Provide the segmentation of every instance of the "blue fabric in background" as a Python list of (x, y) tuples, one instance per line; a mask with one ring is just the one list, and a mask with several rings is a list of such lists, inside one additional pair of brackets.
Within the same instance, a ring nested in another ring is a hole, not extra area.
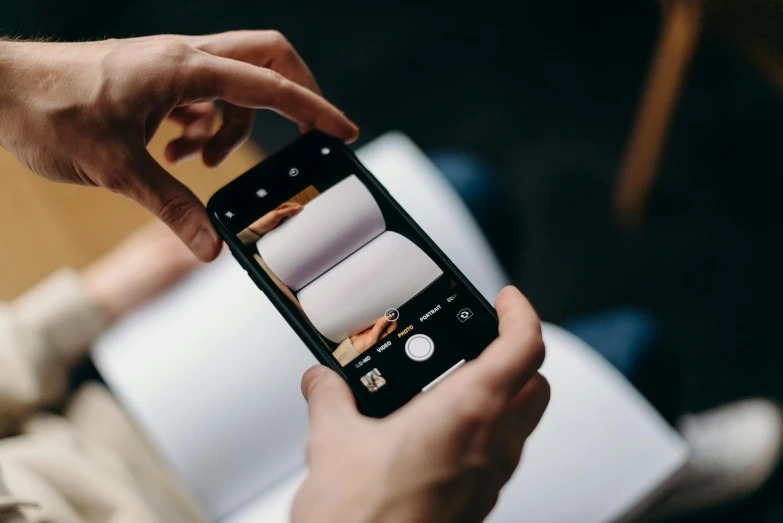
[[(653, 349), (658, 341), (659, 323), (653, 315), (636, 306), (622, 306), (582, 316), (563, 322), (562, 326), (591, 346), (627, 377), (638, 370), (639, 362)], [(510, 204), (489, 164), (478, 155), (463, 151), (440, 151), (429, 154), (431, 159), (460, 195), (490, 240), (497, 237), (494, 232), (503, 231), (508, 222), (506, 210)]]
[(504, 218), (504, 206), (509, 204), (508, 199), (501, 189), (501, 185), (489, 164), (479, 155), (463, 151), (440, 150), (429, 154), (432, 161), (445, 176), (462, 198), (486, 234), (490, 233), (492, 226), (501, 223)]
[(632, 376), (639, 368), (639, 362), (657, 345), (659, 328), (658, 322), (653, 315), (637, 307), (624, 306), (586, 315), (563, 322), (562, 326), (591, 346), (626, 376)]

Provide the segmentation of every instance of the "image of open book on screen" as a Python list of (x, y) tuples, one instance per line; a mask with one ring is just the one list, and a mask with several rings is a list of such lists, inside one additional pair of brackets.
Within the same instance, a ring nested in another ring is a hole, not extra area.
[(322, 337), (334, 344), (333, 354), (343, 366), (398, 328), (396, 318), (387, 316), (387, 311), (401, 307), (444, 274), (440, 267), (418, 246), (401, 232), (389, 230), (381, 208), (366, 186), (354, 175), (350, 175), (320, 193), (314, 186), (310, 186), (273, 210), (266, 213), (239, 234), (240, 239), (253, 253), (254, 257), (285, 295), (293, 302)]

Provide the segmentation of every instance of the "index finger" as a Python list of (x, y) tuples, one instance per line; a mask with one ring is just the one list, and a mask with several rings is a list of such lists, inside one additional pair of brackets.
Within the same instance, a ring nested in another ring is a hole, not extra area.
[(187, 37), (196, 47), (213, 55), (236, 60), (271, 69), (320, 95), (321, 91), (310, 69), (295, 49), (280, 32), (272, 30), (239, 30), (204, 36)]
[(513, 287), (506, 287), (498, 294), (495, 305), (499, 320), (499, 337), (490, 344), (474, 362), (473, 368), (479, 375), (479, 379), (492, 389), (497, 390), (509, 398), (513, 397), (537, 372), (544, 362), (545, 348), (542, 337), (540, 321), (533, 307), (520, 291)]
[(346, 141), (353, 141), (358, 135), (358, 128), (339, 110), (316, 93), (271, 70), (235, 60), (217, 57), (199, 50), (190, 78), (182, 78), (184, 96), (188, 101), (221, 99), (238, 106), (257, 109), (267, 108), (275, 111), (308, 129), (316, 129)]

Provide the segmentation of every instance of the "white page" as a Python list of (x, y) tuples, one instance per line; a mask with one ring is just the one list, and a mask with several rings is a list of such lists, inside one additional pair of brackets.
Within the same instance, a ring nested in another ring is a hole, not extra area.
[(385, 221), (377, 203), (369, 191), (355, 175), (351, 175), (328, 189), (305, 205), (303, 210), (260, 238), (257, 243), (258, 252), (277, 277), (295, 292), (299, 290), (377, 236), (385, 230)]
[(298, 489), (307, 474), (306, 468), (300, 468), (273, 485), (260, 496), (223, 519), (220, 523), (289, 523), (292, 505)]
[(320, 333), (335, 343), (339, 343), (345, 339), (366, 329), (383, 317), (387, 309), (401, 307), (443, 274), (437, 264), (423, 251), (408, 239), (393, 231), (386, 231), (308, 285), (297, 294), (297, 299), (308, 318)]
[(544, 323), (543, 332), (548, 355), (541, 372), (550, 380), (552, 391), (550, 404), (540, 424), (526, 445), (520, 466), (502, 492), (498, 505), (487, 520), (491, 523), (516, 523), (521, 520), (539, 523), (595, 523), (616, 521), (636, 509), (680, 470), (687, 458), (687, 448), (681, 438), (618, 372), (581, 340), (559, 327)]
[[(298, 338), (234, 262), (225, 256), (108, 333), (98, 344), (93, 357), (103, 376), (188, 488), (192, 489), (215, 520), (241, 506), (245, 521), (283, 521), (274, 517), (292, 498), (296, 482), (290, 479), (302, 466), (307, 423), (305, 405), (298, 388), (301, 374), (314, 360)], [(559, 351), (559, 342), (548, 333), (552, 327), (544, 327), (550, 354), (544, 368), (553, 386), (553, 403), (528, 448), (523, 465), (503, 494), (496, 516), (498, 521), (579, 522), (603, 521), (629, 510), (669, 478), (685, 459), (684, 443), (618, 375), (606, 372), (607, 365), (581, 343)], [(389, 134), (364, 148), (359, 156), (401, 204), (487, 298), (492, 300), (506, 280), (484, 237), (460, 199), (423, 154), (403, 135)], [(252, 514), (252, 508), (265, 502), (277, 507), (277, 512)], [(548, 502), (532, 508), (526, 504), (532, 495)], [(559, 519), (567, 505), (577, 517)], [(517, 499), (524, 501), (518, 508), (503, 509)], [(260, 492), (280, 479), (275, 491)], [(512, 488), (520, 480), (524, 493)], [(526, 517), (528, 509), (541, 519)], [(537, 490), (538, 478), (547, 491)]]
[(303, 463), (307, 424), (299, 382), (304, 371), (317, 362), (287, 323), (228, 253), (223, 253), (219, 259), (199, 271), (164, 297), (130, 317), (105, 335), (96, 347), (94, 359), (103, 376), (175, 471), (212, 517), (219, 518), (247, 502), (275, 481)]

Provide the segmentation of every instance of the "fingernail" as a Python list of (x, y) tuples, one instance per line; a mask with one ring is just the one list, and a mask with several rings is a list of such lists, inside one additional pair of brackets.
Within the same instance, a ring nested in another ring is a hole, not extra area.
[(201, 229), (197, 234), (191, 243), (190, 246), (194, 253), (203, 261), (211, 261), (215, 256), (218, 242), (216, 237), (209, 231), (205, 229)]

